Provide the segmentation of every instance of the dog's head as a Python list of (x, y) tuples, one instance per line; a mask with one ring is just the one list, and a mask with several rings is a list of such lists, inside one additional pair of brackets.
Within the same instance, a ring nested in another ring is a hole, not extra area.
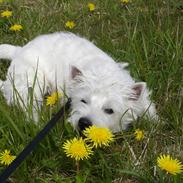
[[(120, 131), (122, 129), (126, 129), (131, 122), (135, 120), (138, 116), (138, 114), (142, 113), (142, 108), (144, 111), (144, 104), (142, 100), (142, 94), (146, 93), (146, 87), (145, 83), (134, 83), (129, 74), (124, 73), (128, 71), (123, 70), (123, 74), (120, 69), (116, 71), (117, 73), (106, 73), (96, 74), (95, 70), (88, 72), (82, 71), (75, 67), (71, 67), (71, 73), (72, 81), (69, 87), (69, 94), (72, 100), (72, 110), (71, 115), (69, 120), (73, 125), (77, 129), (82, 131), (87, 127), (94, 125), (101, 127), (106, 127), (110, 129), (114, 132)], [(127, 79), (124, 80), (124, 77), (130, 77)]]

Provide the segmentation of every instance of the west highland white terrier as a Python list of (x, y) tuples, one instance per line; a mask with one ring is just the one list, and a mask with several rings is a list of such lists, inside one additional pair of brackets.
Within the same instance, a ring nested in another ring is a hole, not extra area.
[(117, 63), (108, 55), (98, 48), (91, 42), (85, 39), (70, 33), (59, 32), (51, 34), (38, 36), (23, 47), (4, 44), (0, 45), (0, 58), (13, 60), (8, 70), (7, 78), (5, 81), (1, 81), (2, 86), (1, 89), (8, 103), (11, 104), (14, 100), (14, 91), (16, 90), (22, 98), (22, 103), (27, 106), (29, 89), (32, 87), (34, 88), (34, 103), (37, 104), (37, 101), (43, 101), (43, 93), (40, 87), (50, 88), (52, 91), (57, 90), (61, 92), (65, 91), (66, 95), (72, 99), (72, 108), (69, 120), (74, 127), (79, 130), (82, 130), (91, 125), (95, 125), (101, 127), (106, 127), (115, 132), (125, 129), (140, 116), (145, 115), (150, 118), (156, 118), (156, 112), (154, 104), (150, 100), (149, 95), (150, 93), (147, 88), (145, 82), (135, 82), (126, 69), (127, 63)]

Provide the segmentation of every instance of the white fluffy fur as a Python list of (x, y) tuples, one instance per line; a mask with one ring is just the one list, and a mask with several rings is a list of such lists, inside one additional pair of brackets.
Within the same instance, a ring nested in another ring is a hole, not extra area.
[[(42, 101), (42, 93), (39, 85), (51, 88), (54, 90), (58, 89), (58, 91), (65, 89), (67, 95), (72, 98), (72, 109), (70, 119), (70, 121), (76, 129), (79, 121), (78, 120), (82, 117), (86, 117), (90, 119), (94, 125), (109, 128), (115, 132), (126, 128), (128, 124), (135, 120), (137, 117), (142, 115), (146, 111), (147, 116), (152, 118), (156, 117), (156, 114), (154, 105), (149, 98), (149, 92), (144, 82), (136, 83), (130, 75), (128, 71), (123, 68), (127, 65), (125, 64), (118, 64), (109, 56), (90, 42), (71, 33), (61, 33), (63, 32), (45, 35), (41, 35), (22, 47), (15, 46), (4, 44), (0, 46), (0, 58), (12, 59), (12, 62), (8, 70), (7, 80), (3, 82), (3, 86), (2, 91), (9, 104), (13, 102), (13, 94), (12, 77), (14, 82), (14, 85), (26, 104), (27, 103), (28, 87), (32, 86), (34, 80), (36, 69), (38, 70), (37, 75), (38, 80), (37, 81), (34, 88), (35, 96), (38, 101)], [(81, 72), (75, 77), (71, 77), (73, 66)], [(115, 112), (111, 114), (105, 113), (106, 107), (111, 109)], [(87, 103), (80, 102), (83, 98)]]

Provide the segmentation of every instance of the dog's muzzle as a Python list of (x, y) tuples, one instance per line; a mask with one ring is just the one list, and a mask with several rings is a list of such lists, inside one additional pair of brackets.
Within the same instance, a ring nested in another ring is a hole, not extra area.
[(87, 118), (85, 117), (83, 117), (79, 119), (78, 123), (78, 127), (80, 131), (82, 131), (89, 127), (90, 126), (92, 126), (92, 122)]

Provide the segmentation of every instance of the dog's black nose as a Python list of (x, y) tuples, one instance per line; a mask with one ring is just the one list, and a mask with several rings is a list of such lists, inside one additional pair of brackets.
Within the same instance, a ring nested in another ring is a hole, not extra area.
[(79, 130), (82, 131), (86, 129), (87, 127), (92, 126), (92, 122), (87, 118), (85, 117), (83, 117), (79, 119), (78, 124)]

